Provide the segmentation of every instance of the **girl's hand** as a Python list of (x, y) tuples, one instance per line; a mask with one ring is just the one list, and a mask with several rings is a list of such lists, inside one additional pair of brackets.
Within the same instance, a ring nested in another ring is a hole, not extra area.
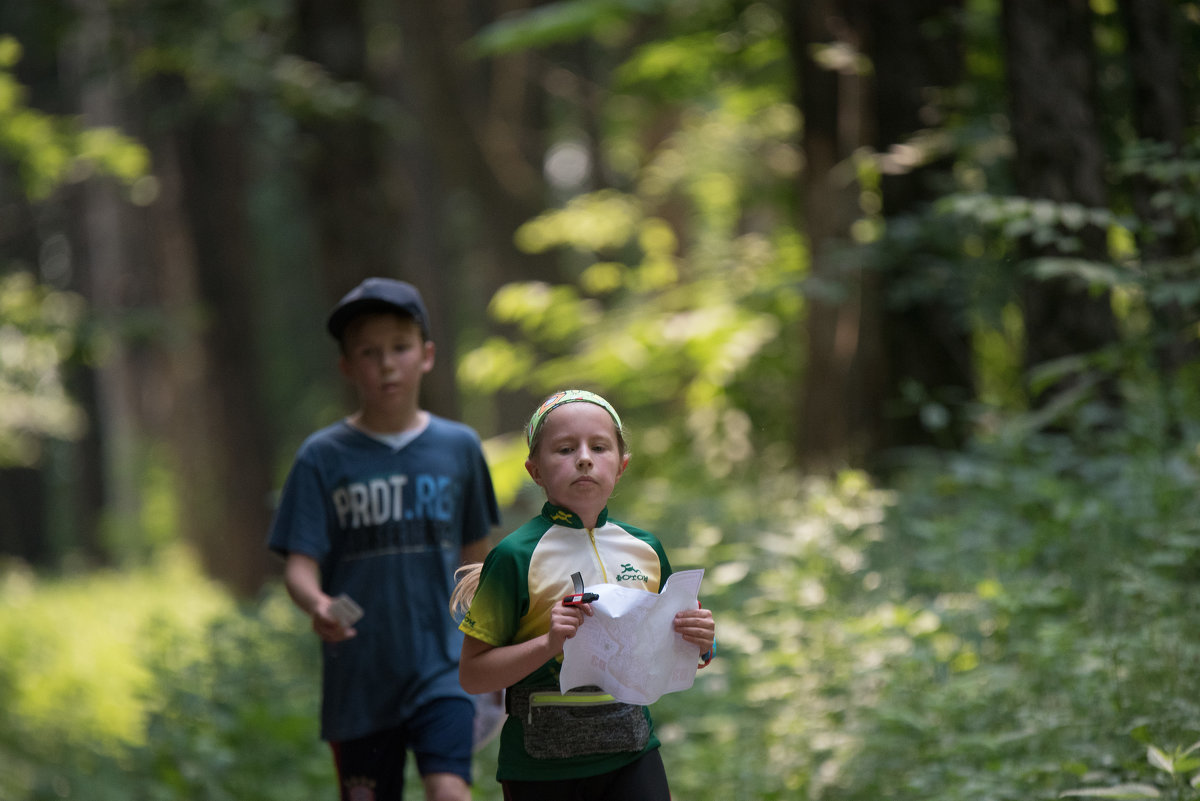
[(569, 606), (558, 604), (552, 608), (551, 613), (550, 629), (548, 633), (550, 644), (556, 656), (562, 652), (565, 641), (574, 637), (584, 620), (585, 615), (590, 616), (594, 614), (590, 603), (576, 606)]
[(313, 628), (322, 641), (329, 643), (335, 643), (344, 641), (356, 636), (357, 632), (353, 627), (347, 627), (328, 613), (333, 602), (332, 598), (325, 596), (318, 603), (312, 614), (312, 622)]
[(674, 619), (674, 630), (678, 633), (687, 641), (696, 645), (703, 652), (709, 651), (715, 639), (715, 622), (710, 610), (701, 608), (690, 610), (684, 610), (677, 613)]

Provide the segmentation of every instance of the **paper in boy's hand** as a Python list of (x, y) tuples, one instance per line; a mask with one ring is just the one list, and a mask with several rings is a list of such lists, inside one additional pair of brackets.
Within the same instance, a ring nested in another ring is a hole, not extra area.
[(343, 626), (348, 628), (364, 616), (363, 609), (346, 594), (341, 594), (334, 599), (328, 610), (329, 615), (335, 619)]
[(693, 684), (698, 664), (698, 649), (674, 631), (674, 616), (679, 611), (697, 608), (698, 591), (704, 571), (696, 568), (672, 574), (659, 594), (608, 584), (588, 588), (600, 596), (592, 605), (593, 615), (586, 618), (574, 637), (564, 642), (564, 659), (560, 674), (560, 689), (564, 692), (579, 686), (597, 685), (621, 702), (645, 705), (652, 703), (664, 694), (690, 688)]

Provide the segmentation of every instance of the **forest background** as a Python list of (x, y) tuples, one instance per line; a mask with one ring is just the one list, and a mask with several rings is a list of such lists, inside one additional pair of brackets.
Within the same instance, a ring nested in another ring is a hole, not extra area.
[[(42, 0), (0, 4), (0, 799), (218, 799), (330, 797), (333, 767), (316, 736), (316, 642), (283, 595), (264, 541), (274, 496), (300, 439), (350, 408), (322, 322), (333, 301), (365, 275), (396, 275), (420, 286), (431, 309), (439, 363), (424, 389), (428, 409), (472, 423), (484, 436), (508, 524), (525, 519), (539, 501), (523, 477), (520, 427), (541, 395), (572, 384), (611, 396), (633, 431), (634, 462), (614, 506), (664, 539), (677, 565), (707, 567), (703, 596), (720, 621), (720, 655), (692, 689), (655, 705), (677, 799), (1023, 799), (1077, 792), (1126, 798), (1196, 797), (1200, 647), (1194, 625), (1200, 564), (1198, 321), (1200, 5), (1182, 0), (617, 0), (398, 2), (379, 0)], [(480, 753), (476, 798), (497, 798), (493, 749)]]

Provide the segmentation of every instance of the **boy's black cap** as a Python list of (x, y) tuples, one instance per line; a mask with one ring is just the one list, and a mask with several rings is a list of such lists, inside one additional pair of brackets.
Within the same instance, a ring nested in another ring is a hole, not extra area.
[(428, 317), (421, 295), (414, 286), (405, 282), (388, 278), (373, 277), (366, 279), (344, 296), (331, 311), (327, 324), (328, 331), (336, 339), (340, 341), (347, 325), (354, 317), (369, 312), (399, 311), (412, 317), (418, 324), (425, 339), (430, 339)]

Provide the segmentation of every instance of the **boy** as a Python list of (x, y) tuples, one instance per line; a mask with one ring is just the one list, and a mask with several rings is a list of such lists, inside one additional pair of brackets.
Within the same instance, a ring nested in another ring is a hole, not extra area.
[[(467, 426), (435, 416), (419, 407), (419, 384), (435, 363), (427, 313), (418, 291), (406, 282), (371, 277), (344, 296), (329, 315), (327, 329), (340, 345), (339, 369), (358, 393), (360, 408), (352, 415), (311, 435), (299, 450), (285, 484), (268, 546), (286, 559), (284, 580), (292, 600), (310, 617), (323, 645), (323, 689), (321, 735), (332, 747), (343, 801), (386, 801), (402, 799), (406, 750), (413, 750), (428, 801), (464, 801), (469, 795), (474, 703), (458, 683), (458, 662), (462, 638), (447, 610), (456, 567), (487, 555), (487, 535), (499, 517), (490, 477), (477, 434)], [(361, 608), (361, 621), (342, 615), (346, 606)]]

